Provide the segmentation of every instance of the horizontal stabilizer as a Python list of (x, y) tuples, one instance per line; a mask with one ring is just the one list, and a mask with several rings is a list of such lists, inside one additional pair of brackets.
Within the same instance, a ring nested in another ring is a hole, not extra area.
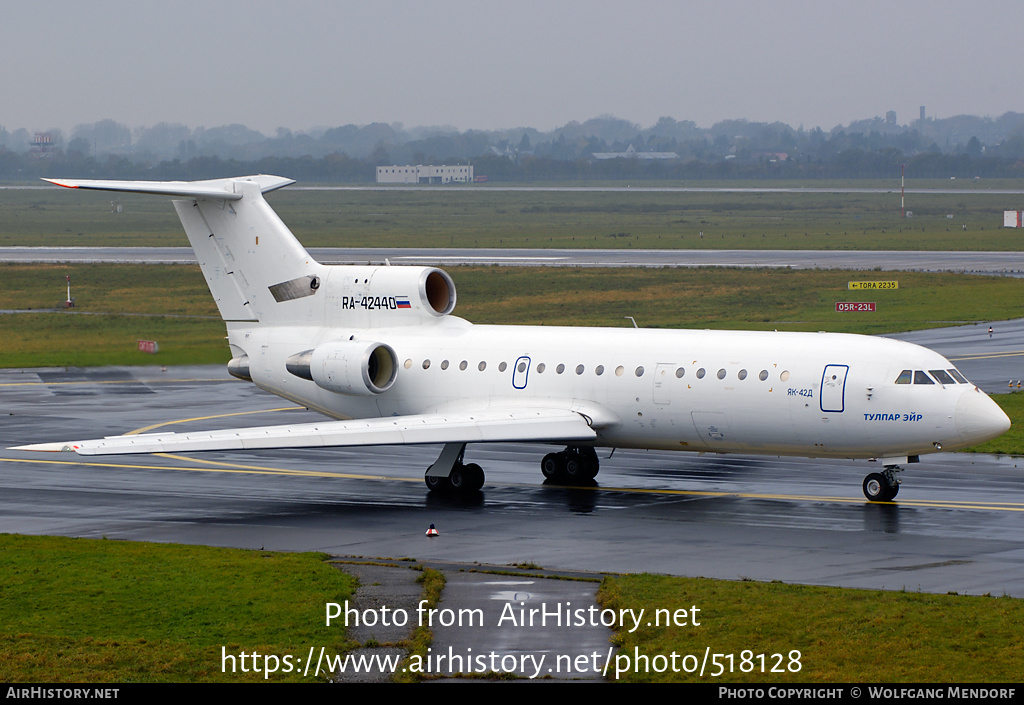
[(73, 451), (81, 455), (92, 455), (221, 450), (328, 447), (374, 445), (485, 442), (572, 441), (592, 441), (597, 435), (582, 415), (571, 411), (552, 409), (521, 409), (513, 411), (486, 411), (477, 413), (430, 414), (237, 429), (186, 433), (164, 433), (118, 436), (102, 439), (63, 443), (51, 443), (20, 446), (10, 450), (47, 451)]
[(234, 183), (241, 181), (256, 182), (263, 194), (292, 184), (295, 180), (269, 175), (254, 175), (252, 176), (191, 182), (173, 181), (133, 181), (42, 179), (58, 186), (83, 189), (130, 192), (175, 196), (229, 200), (238, 200), (242, 198), (242, 193), (234, 188)]

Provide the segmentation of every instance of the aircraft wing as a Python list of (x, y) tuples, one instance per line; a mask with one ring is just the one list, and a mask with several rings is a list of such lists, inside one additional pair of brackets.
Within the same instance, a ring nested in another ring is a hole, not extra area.
[(297, 448), (373, 445), (519, 441), (592, 441), (597, 435), (584, 416), (573, 411), (553, 409), (520, 409), (512, 411), (486, 411), (475, 413), (431, 414), (285, 425), (199, 432), (139, 434), (73, 442), (36, 444), (16, 447), (9, 450), (48, 451), (73, 451), (81, 455), (92, 455), (251, 449)]

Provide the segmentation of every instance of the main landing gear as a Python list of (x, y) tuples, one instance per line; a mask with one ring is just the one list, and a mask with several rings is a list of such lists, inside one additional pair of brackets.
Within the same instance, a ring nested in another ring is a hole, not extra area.
[[(427, 488), (432, 492), (447, 492), (470, 493), (480, 491), (485, 481), (484, 472), (480, 466), (474, 463), (464, 464), (463, 459), (466, 443), (451, 443), (445, 445), (436, 462), (428, 468), (424, 478)], [(541, 463), (541, 469), (546, 479), (556, 482), (581, 483), (593, 480), (599, 470), (599, 460), (593, 447), (567, 447), (564, 451), (546, 454)]]
[(473, 463), (467, 464), (460, 464), (453, 467), (448, 477), (434, 477), (429, 475), (425, 475), (425, 483), (430, 491), (448, 491), (469, 493), (479, 491), (483, 485), (486, 478), (482, 468), (478, 465)]
[(868, 500), (875, 502), (888, 502), (895, 498), (899, 491), (900, 481), (895, 475), (903, 469), (892, 464), (892, 466), (886, 466), (882, 473), (872, 473), (866, 476), (863, 483), (863, 491)]
[(470, 493), (480, 491), (485, 481), (485, 474), (481, 467), (475, 463), (466, 464), (462, 462), (466, 444), (453, 443), (445, 445), (437, 461), (426, 470), (425, 483), (428, 489), (433, 492), (440, 492), (449, 491), (463, 493)]
[(586, 482), (594, 479), (599, 471), (599, 461), (595, 450), (591, 447), (568, 447), (560, 452), (546, 454), (541, 463), (541, 469), (546, 479), (556, 482)]

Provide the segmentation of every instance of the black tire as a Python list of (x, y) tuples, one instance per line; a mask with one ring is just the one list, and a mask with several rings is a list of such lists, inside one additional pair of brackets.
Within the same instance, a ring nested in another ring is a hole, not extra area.
[(863, 490), (864, 494), (869, 501), (876, 502), (888, 502), (893, 498), (898, 490), (898, 485), (893, 489), (884, 475), (880, 473), (871, 473), (865, 477), (863, 484)]
[(463, 492), (467, 491), (467, 485), (470, 479), (469, 475), (465, 470), (465, 466), (459, 465), (455, 465), (452, 469), (448, 478), (448, 482), (452, 490), (456, 492)]
[(580, 457), (585, 461), (585, 475), (583, 479), (588, 480), (593, 480), (599, 472), (600, 468), (600, 464), (595, 449), (591, 447), (584, 447), (579, 449)]
[(478, 464), (472, 463), (464, 466), (463, 471), (466, 478), (466, 484), (465, 491), (470, 492), (475, 492), (481, 489), (485, 481), (485, 474), (482, 468)]
[(578, 454), (573, 452), (568, 454), (564, 462), (564, 472), (567, 479), (572, 482), (577, 482), (586, 479), (587, 469), (587, 465), (583, 458)]
[(562, 479), (565, 473), (565, 459), (563, 453), (549, 453), (543, 459), (541, 463), (541, 470), (546, 479), (556, 481)]
[(445, 492), (449, 490), (450, 486), (448, 478), (444, 477), (434, 477), (427, 475), (425, 478), (425, 483), (429, 491), (434, 492)]
[(591, 447), (580, 447), (565, 453), (565, 474), (568, 480), (575, 483), (589, 482), (595, 478), (599, 470), (599, 462), (595, 450)]

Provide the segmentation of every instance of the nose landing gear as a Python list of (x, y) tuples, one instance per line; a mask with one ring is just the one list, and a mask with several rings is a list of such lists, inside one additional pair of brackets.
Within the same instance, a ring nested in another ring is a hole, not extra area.
[(874, 502), (889, 502), (897, 496), (899, 490), (900, 482), (895, 474), (903, 469), (896, 466), (886, 466), (882, 473), (872, 473), (866, 476), (863, 482), (863, 492), (868, 500)]

